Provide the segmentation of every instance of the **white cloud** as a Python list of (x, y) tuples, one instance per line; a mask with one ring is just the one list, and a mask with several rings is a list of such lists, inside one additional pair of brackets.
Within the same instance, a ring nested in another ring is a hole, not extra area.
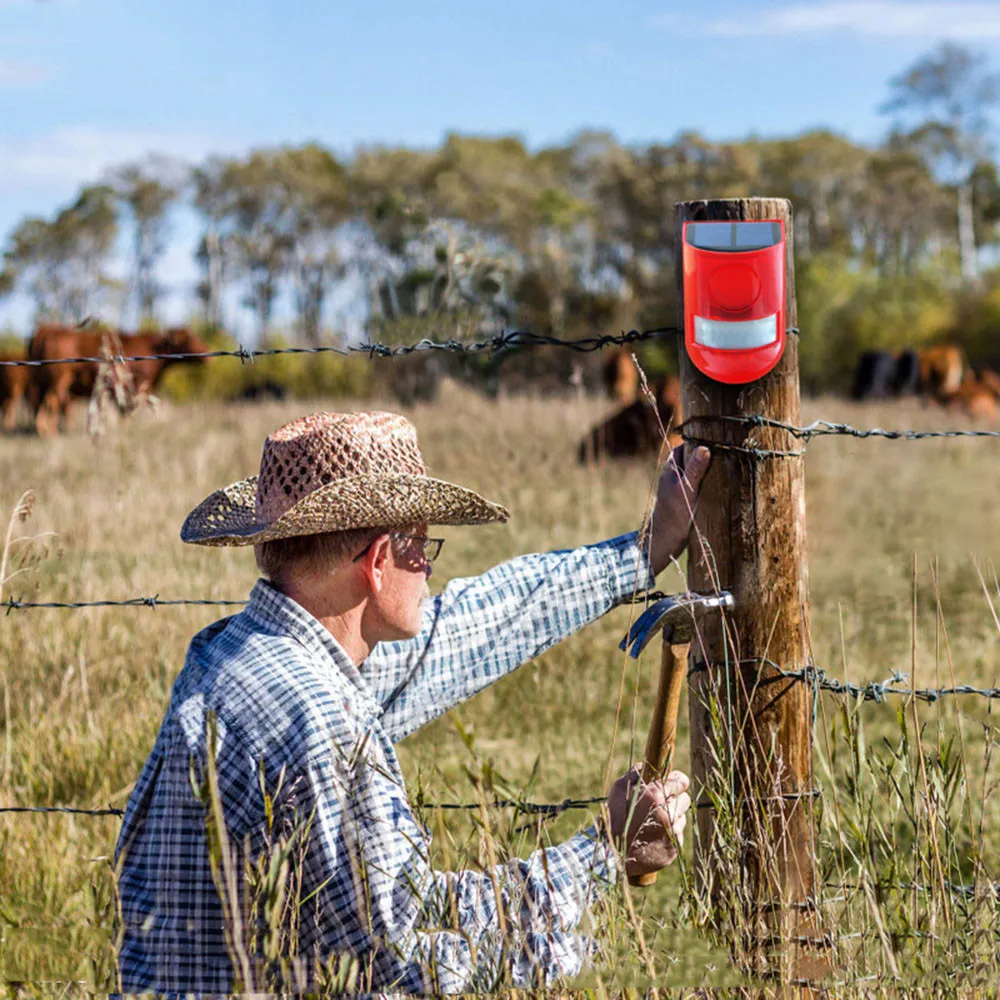
[(769, 36), (817, 36), (838, 33), (849, 33), (872, 39), (951, 39), (974, 42), (1000, 39), (1000, 5), (994, 0), (987, 2), (947, 2), (931, 0), (828, 0), (824, 2), (779, 7), (756, 12), (751, 17), (718, 19), (705, 25), (701, 33), (717, 36), (740, 37)]
[(52, 73), (43, 67), (32, 64), (17, 61), (0, 59), (0, 88), (33, 84), (47, 80)]
[(190, 161), (200, 160), (209, 154), (235, 152), (243, 145), (198, 132), (150, 130), (121, 130), (81, 125), (61, 128), (43, 135), (19, 140), (0, 140), (0, 185), (8, 195), (14, 191), (51, 192), (55, 195), (82, 183), (97, 180), (110, 168), (155, 152)]

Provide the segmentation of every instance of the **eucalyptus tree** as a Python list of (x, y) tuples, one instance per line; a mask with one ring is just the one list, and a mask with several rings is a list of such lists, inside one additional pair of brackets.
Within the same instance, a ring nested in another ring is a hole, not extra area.
[(153, 155), (144, 161), (125, 165), (112, 172), (110, 181), (120, 202), (127, 210), (132, 228), (132, 270), (130, 290), (135, 295), (139, 324), (154, 322), (157, 302), (163, 290), (156, 277), (155, 269), (167, 249), (169, 211), (180, 195), (183, 183), (182, 168), (177, 162), (166, 157)]
[(413, 245), (420, 242), (431, 220), (428, 195), (435, 167), (435, 153), (426, 151), (377, 146), (358, 150), (350, 167), (350, 188), (355, 217), (353, 229), (355, 265), (363, 281), (370, 314), (376, 319), (394, 320), (406, 312), (401, 283), (412, 268)]
[(8, 291), (21, 290), (34, 302), (36, 320), (52, 319), (79, 323), (100, 312), (108, 293), (116, 288), (116, 283), (107, 269), (118, 232), (117, 208), (114, 193), (106, 184), (83, 187), (73, 203), (57, 212), (52, 220), (35, 217), (26, 218), (13, 230), (4, 253), (3, 285)]
[(849, 254), (854, 250), (858, 235), (860, 200), (868, 179), (867, 170), (870, 153), (866, 148), (827, 130), (815, 130), (794, 137), (768, 140), (751, 139), (742, 145), (754, 159), (751, 186), (758, 191), (779, 193), (792, 201), (795, 226), (794, 236), (796, 252), (801, 258), (831, 250)]
[(225, 290), (235, 270), (235, 253), (230, 226), (235, 210), (237, 188), (234, 182), (234, 161), (215, 155), (191, 171), (190, 182), (193, 204), (203, 223), (203, 230), (194, 256), (200, 272), (197, 293), (202, 305), (203, 319), (208, 326), (218, 328), (224, 325), (223, 303)]
[(933, 51), (919, 58), (906, 70), (890, 81), (891, 96), (881, 110), (917, 122), (905, 136), (935, 170), (942, 181), (953, 186), (956, 196), (958, 249), (963, 280), (972, 281), (977, 274), (974, 195), (973, 181), (977, 165), (989, 157), (990, 113), (1000, 97), (1000, 77), (988, 70), (985, 57), (953, 42), (945, 42)]
[(552, 147), (532, 154), (518, 137), (485, 138), (449, 135), (440, 151), (431, 191), (431, 203), (438, 216), (462, 220), (488, 244), (494, 246), (493, 274), (504, 271), (517, 279), (513, 294), (522, 306), (526, 297), (541, 298), (542, 314), (539, 318), (546, 327), (560, 332), (565, 328), (567, 297), (578, 282), (591, 240), (588, 226), (592, 213), (591, 205), (568, 189), (570, 157), (565, 147)]
[(342, 251), (345, 241), (343, 229), (351, 214), (350, 188), (347, 171), (331, 152), (316, 144), (308, 144), (301, 147), (284, 149), (277, 154), (276, 165), (280, 197), (284, 199), (283, 221), (290, 241), (290, 269), (301, 336), (309, 345), (318, 346), (321, 341), (321, 320), (325, 301), (334, 283), (344, 277), (346, 267)]
[(281, 153), (273, 150), (253, 151), (245, 160), (229, 160), (222, 170), (222, 186), (230, 194), (223, 222), (228, 244), (232, 251), (238, 275), (246, 282), (243, 304), (252, 310), (256, 319), (258, 341), (263, 342), (268, 333), (281, 282), (289, 270), (294, 239), (282, 170)]
[(35, 323), (59, 318), (62, 258), (53, 222), (33, 215), (22, 220), (10, 234), (3, 256), (3, 267), (0, 271), (0, 294), (22, 293), (32, 301)]
[(858, 246), (862, 262), (886, 275), (912, 275), (931, 260), (938, 259), (945, 246), (951, 248), (955, 245), (949, 237), (947, 193), (936, 182), (926, 162), (907, 140), (895, 136), (870, 154), (866, 168), (865, 181), (858, 193), (856, 230), (860, 235)]

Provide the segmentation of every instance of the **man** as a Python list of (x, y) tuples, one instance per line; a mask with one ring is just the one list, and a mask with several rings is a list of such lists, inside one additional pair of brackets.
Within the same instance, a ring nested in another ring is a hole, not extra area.
[[(448, 993), (487, 990), (502, 982), (528, 987), (579, 971), (590, 944), (573, 931), (591, 901), (619, 875), (659, 870), (675, 858), (690, 801), (684, 774), (643, 785), (635, 770), (617, 781), (608, 798), (610, 829), (595, 825), (560, 845), (485, 871), (435, 872), (428, 863), (429, 835), (412, 814), (393, 744), (643, 588), (686, 544), (696, 492), (710, 457), (704, 447), (693, 452), (684, 476), (673, 459), (662, 473), (644, 553), (635, 533), (591, 546), (514, 559), (476, 578), (452, 580), (440, 596), (429, 600), (427, 578), (442, 541), (426, 536), (428, 525), (503, 522), (508, 512), (469, 490), (427, 476), (411, 423), (389, 413), (316, 413), (275, 430), (265, 441), (259, 473), (212, 494), (189, 515), (180, 534), (187, 543), (253, 546), (261, 574), (244, 612), (209, 626), (193, 638), (156, 743), (128, 803), (116, 854), (123, 926), (120, 968), (124, 991), (247, 991), (273, 985), (275, 912), (285, 924), (283, 986), (296, 991), (328, 986), (351, 959), (358, 989)], [(292, 871), (280, 892), (264, 875)]]

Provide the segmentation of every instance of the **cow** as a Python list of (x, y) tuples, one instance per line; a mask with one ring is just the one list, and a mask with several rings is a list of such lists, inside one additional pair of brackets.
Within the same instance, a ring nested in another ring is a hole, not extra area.
[(268, 379), (261, 383), (249, 386), (242, 391), (236, 398), (241, 401), (254, 402), (285, 401), (288, 396), (288, 391), (285, 386), (273, 380)]
[(997, 394), (988, 381), (977, 377), (973, 371), (967, 371), (957, 390), (942, 399), (943, 404), (950, 409), (961, 409), (974, 419), (992, 423), (996, 421), (997, 413)]
[(963, 382), (967, 367), (962, 349), (954, 345), (935, 345), (920, 350), (919, 355), (920, 379), (920, 390), (922, 394), (930, 396), (939, 401), (945, 401), (956, 394)]
[[(33, 370), (29, 367), (0, 365), (0, 419), (4, 431), (9, 432), (15, 429), (19, 412), (22, 402), (31, 405)], [(0, 361), (24, 360), (22, 356), (0, 354)]]
[[(101, 357), (102, 352), (127, 356), (198, 354), (208, 351), (208, 346), (185, 326), (158, 332), (112, 335), (107, 332), (49, 324), (38, 327), (29, 344), (29, 359), (43, 361), (55, 361), (61, 359)], [(99, 363), (91, 361), (64, 361), (63, 363), (43, 365), (36, 369), (36, 429), (40, 435), (53, 433), (68, 423), (68, 412), (72, 398), (89, 398), (94, 390), (100, 367)], [(152, 393), (166, 368), (183, 358), (162, 357), (146, 360), (125, 362), (126, 375), (138, 397)]]
[(859, 357), (850, 394), (855, 400), (883, 399), (911, 395), (917, 392), (943, 403), (958, 392), (967, 368), (962, 350), (955, 345), (936, 345), (919, 350), (907, 349), (897, 354), (882, 350), (868, 350)]
[(639, 391), (639, 374), (630, 352), (622, 347), (611, 352), (601, 369), (602, 383), (608, 396), (618, 402), (620, 406), (626, 407), (636, 401)]
[(896, 359), (896, 366), (892, 384), (894, 396), (912, 396), (918, 394), (920, 390), (920, 358), (918, 352), (909, 348), (902, 351)]
[(621, 408), (594, 429), (578, 444), (577, 457), (580, 464), (607, 459), (625, 458), (659, 454), (663, 444), (661, 425), (668, 431), (668, 442), (672, 448), (681, 442), (681, 436), (673, 430), (681, 421), (680, 394), (680, 380), (675, 376), (668, 376), (657, 388), (655, 395), (657, 405), (655, 411), (646, 398), (641, 396), (631, 403)]
[(856, 400), (881, 399), (895, 395), (895, 389), (897, 374), (897, 358), (890, 352), (879, 350), (871, 350), (863, 353), (858, 361), (850, 396)]
[(991, 369), (981, 369), (979, 373), (979, 379), (981, 384), (991, 391), (998, 400), (1000, 400), (1000, 374)]

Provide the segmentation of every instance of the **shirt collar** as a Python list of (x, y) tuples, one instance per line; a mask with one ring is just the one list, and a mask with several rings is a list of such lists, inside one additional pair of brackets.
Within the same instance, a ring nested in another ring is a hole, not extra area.
[(252, 590), (244, 613), (259, 626), (270, 632), (291, 636), (324, 661), (330, 661), (332, 666), (350, 681), (375, 707), (375, 701), (371, 688), (350, 657), (329, 631), (310, 613), (295, 601), (262, 578), (257, 581)]

